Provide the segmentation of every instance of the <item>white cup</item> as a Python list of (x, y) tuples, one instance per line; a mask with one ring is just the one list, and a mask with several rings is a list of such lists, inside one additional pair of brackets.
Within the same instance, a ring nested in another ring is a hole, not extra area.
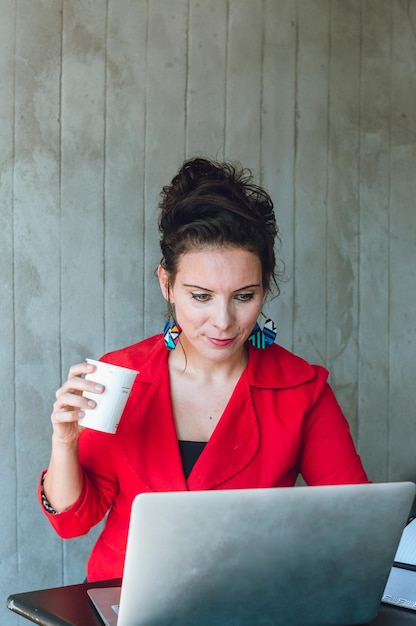
[(96, 394), (88, 392), (83, 392), (84, 396), (95, 401), (97, 406), (91, 409), (83, 409), (86, 416), (78, 420), (81, 426), (113, 434), (115, 433), (122, 414), (130, 394), (137, 372), (123, 367), (87, 358), (87, 362), (96, 366), (96, 370), (92, 373), (85, 376), (86, 379), (102, 384), (105, 388), (103, 393)]

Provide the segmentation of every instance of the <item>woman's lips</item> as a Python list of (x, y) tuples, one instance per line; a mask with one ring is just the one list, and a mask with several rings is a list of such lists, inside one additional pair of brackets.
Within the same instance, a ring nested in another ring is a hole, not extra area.
[(233, 343), (234, 339), (235, 338), (221, 339), (209, 337), (209, 341), (216, 346), (221, 347), (225, 347)]

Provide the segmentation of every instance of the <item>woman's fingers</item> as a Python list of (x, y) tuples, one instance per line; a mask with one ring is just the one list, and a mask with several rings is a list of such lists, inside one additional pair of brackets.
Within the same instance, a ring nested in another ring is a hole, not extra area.
[(58, 426), (62, 424), (68, 424), (72, 422), (75, 422), (82, 418), (86, 413), (80, 409), (76, 410), (77, 409), (57, 409), (52, 412), (51, 417), (52, 424), (55, 426)]
[(95, 366), (87, 363), (80, 363), (72, 366), (69, 371), (67, 380), (64, 383), (56, 392), (56, 399), (54, 403), (51, 418), (54, 427), (58, 427), (72, 422), (76, 422), (85, 415), (84, 409), (91, 409), (95, 408), (96, 404), (95, 400), (84, 396), (83, 393), (88, 392), (94, 394), (101, 394), (104, 390), (104, 386), (91, 380), (87, 380), (84, 376), (87, 374), (92, 374), (96, 368)]
[(96, 369), (94, 365), (90, 365), (85, 363), (72, 366), (69, 371), (68, 378), (62, 386), (56, 391), (56, 397), (55, 408), (67, 406), (72, 406), (77, 407), (82, 406), (87, 407), (87, 402), (84, 402), (85, 399), (76, 401), (76, 397), (81, 398), (83, 392), (99, 394), (104, 391), (104, 386), (92, 380), (88, 380), (82, 375), (90, 374)]

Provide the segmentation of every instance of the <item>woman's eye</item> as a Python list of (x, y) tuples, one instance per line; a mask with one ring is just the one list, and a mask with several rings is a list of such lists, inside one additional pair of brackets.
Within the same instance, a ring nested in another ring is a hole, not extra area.
[(242, 293), (236, 295), (236, 299), (241, 302), (245, 302), (250, 300), (252, 299), (254, 294), (252, 293)]
[[(212, 297), (211, 294), (207, 293), (197, 293), (193, 292), (195, 293), (191, 293), (191, 298), (199, 302), (205, 302), (210, 301)], [(251, 293), (245, 293), (237, 294), (233, 297), (239, 302), (246, 302), (250, 300), (254, 297), (254, 294), (250, 292)]]
[(191, 295), (193, 299), (198, 301), (199, 302), (204, 302), (208, 300), (209, 300), (210, 296), (209, 294), (203, 293), (192, 293)]

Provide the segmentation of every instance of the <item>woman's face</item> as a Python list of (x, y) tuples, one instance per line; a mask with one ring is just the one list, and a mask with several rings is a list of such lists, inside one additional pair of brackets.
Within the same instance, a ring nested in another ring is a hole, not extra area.
[(221, 362), (240, 357), (247, 339), (252, 330), (261, 311), (265, 293), (263, 286), (261, 262), (257, 255), (242, 248), (228, 247), (224, 248), (208, 248), (186, 252), (180, 258), (174, 284), (168, 289), (169, 274), (160, 266), (158, 273), (162, 292), (165, 298), (175, 306), (176, 320), (182, 329), (181, 342), (188, 358), (194, 355), (213, 361)]

